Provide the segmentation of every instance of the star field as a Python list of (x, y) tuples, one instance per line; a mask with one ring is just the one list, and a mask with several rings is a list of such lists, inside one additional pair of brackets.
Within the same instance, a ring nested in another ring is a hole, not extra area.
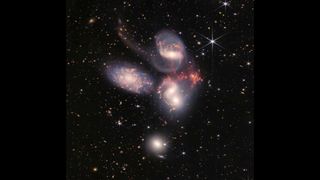
[[(165, 180), (180, 179), (209, 179), (246, 180), (253, 179), (253, 165), (254, 91), (254, 26), (253, 22), (254, 8), (254, 0), (238, 0), (226, 1), (210, 0), (144, 1), (122, 0), (118, 1), (98, 0), (87, 1), (81, 0), (67, 0), (66, 37), (67, 92), (66, 96), (67, 114), (67, 159), (66, 164), (68, 180), (103, 179), (161, 179)], [(177, 50), (172, 54), (165, 54), (165, 57), (180, 59), (188, 54), (186, 64), (193, 67), (173, 76), (156, 68), (143, 56), (144, 52), (156, 53), (150, 48), (157, 47), (155, 43), (156, 35), (163, 30), (171, 30), (183, 43), (186, 49), (182, 56)], [(159, 86), (168, 78), (188, 79), (197, 86), (188, 92), (193, 95), (181, 101), (181, 88), (185, 94), (187, 88), (175, 87), (163, 88)], [(106, 71), (111, 63), (123, 64), (123, 60), (131, 66), (120, 66), (112, 69), (117, 76), (109, 80)], [(168, 111), (163, 104), (169, 105), (171, 110), (180, 108), (183, 101), (183, 111), (175, 112)], [(119, 19), (124, 26), (119, 37)], [(126, 42), (134, 42), (134, 48), (129, 43), (125, 43), (123, 38), (127, 38)], [(153, 93), (148, 89), (154, 89)]]

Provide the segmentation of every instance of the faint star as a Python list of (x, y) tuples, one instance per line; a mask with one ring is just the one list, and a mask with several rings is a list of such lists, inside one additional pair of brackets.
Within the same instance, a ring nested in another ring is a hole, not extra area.
[(122, 123), (119, 119), (117, 122), (118, 127), (119, 126), (123, 125), (122, 124)]
[(96, 18), (90, 18), (88, 22), (90, 24), (92, 24), (96, 22)]

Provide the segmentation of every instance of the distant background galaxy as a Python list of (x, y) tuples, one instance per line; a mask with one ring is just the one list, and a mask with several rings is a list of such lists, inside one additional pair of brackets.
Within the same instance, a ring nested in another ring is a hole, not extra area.
[(253, 102), (254, 26), (253, 22), (254, 4), (253, 0), (223, 1), (212, 0), (142, 1), (125, 0), (121, 1), (95, 0), (91, 1), (77, 0), (67, 0), (67, 57), (66, 61), (67, 69), (67, 179), (154, 179), (209, 179), (246, 180), (253, 179), (253, 124)]

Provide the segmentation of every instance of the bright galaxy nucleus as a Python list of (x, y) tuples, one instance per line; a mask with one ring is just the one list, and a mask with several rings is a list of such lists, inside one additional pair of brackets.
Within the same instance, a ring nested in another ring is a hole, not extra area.
[(188, 102), (193, 93), (196, 86), (196, 85), (202, 81), (202, 79), (200, 76), (199, 72), (195, 71), (185, 71), (187, 72), (182, 72), (174, 77), (170, 77), (170, 76), (164, 79), (160, 85), (157, 90), (157, 92), (159, 95), (161, 101), (168, 107), (170, 112), (172, 111), (176, 111), (181, 109), (190, 102)]
[(181, 108), (184, 102), (184, 92), (179, 85), (178, 82), (175, 81), (170, 78), (168, 78), (164, 80), (159, 87), (158, 92), (159, 96), (160, 94), (160, 99), (163, 100), (169, 107), (171, 112), (172, 111)]
[(177, 35), (170, 31), (165, 30), (158, 33), (155, 37), (156, 44), (157, 50), (160, 56), (159, 58), (153, 58), (153, 64), (159, 71), (164, 72), (174, 72), (178, 69), (185, 58), (186, 54), (185, 51), (185, 47), (183, 43), (179, 38)]
[(159, 71), (165, 73), (169, 73), (176, 72), (182, 65), (186, 58), (185, 46), (181, 39), (174, 32), (167, 30), (163, 30), (159, 32), (155, 35), (155, 45), (153, 45), (146, 47), (141, 44), (137, 42), (124, 23), (119, 19), (118, 23), (119, 23), (117, 30), (118, 35), (124, 44), (129, 48), (139, 55), (145, 60), (147, 61)]
[(107, 75), (108, 79), (114, 83), (117, 86), (127, 91), (139, 94), (143, 94), (150, 93), (153, 89), (153, 81), (151, 77), (146, 73), (139, 69), (133, 65), (126, 63), (119, 63), (117, 64), (112, 64), (108, 66), (107, 67)]
[(163, 136), (159, 135), (153, 135), (149, 137), (146, 142), (146, 147), (148, 152), (151, 153), (156, 156), (160, 158), (164, 158), (165, 157), (164, 155), (166, 152), (168, 147), (168, 143), (166, 139)]

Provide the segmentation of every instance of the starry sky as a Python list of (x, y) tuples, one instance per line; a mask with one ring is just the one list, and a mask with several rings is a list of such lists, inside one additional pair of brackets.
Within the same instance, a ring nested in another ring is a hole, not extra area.
[[(143, 179), (156, 180), (189, 179), (246, 180), (253, 179), (253, 165), (254, 97), (254, 0), (242, 0), (222, 1), (214, 0), (121, 0), (117, 1), (105, 0), (67, 0), (66, 9), (66, 57), (67, 79), (66, 83), (67, 129), (67, 157), (66, 161), (67, 179), (74, 180), (99, 179)], [(154, 47), (155, 35), (162, 30), (168, 30), (174, 33), (183, 43), (194, 72), (198, 72), (201, 78), (192, 92), (192, 98), (188, 98), (184, 104), (183, 110), (178, 113), (167, 111), (156, 92), (142, 94), (130, 92), (110, 81), (107, 71), (110, 63), (129, 63), (139, 70), (143, 71), (143, 75), (153, 80), (156, 87), (168, 74), (157, 70), (152, 64), (119, 36), (119, 22), (125, 26), (127, 36), (137, 49), (148, 49)]]

